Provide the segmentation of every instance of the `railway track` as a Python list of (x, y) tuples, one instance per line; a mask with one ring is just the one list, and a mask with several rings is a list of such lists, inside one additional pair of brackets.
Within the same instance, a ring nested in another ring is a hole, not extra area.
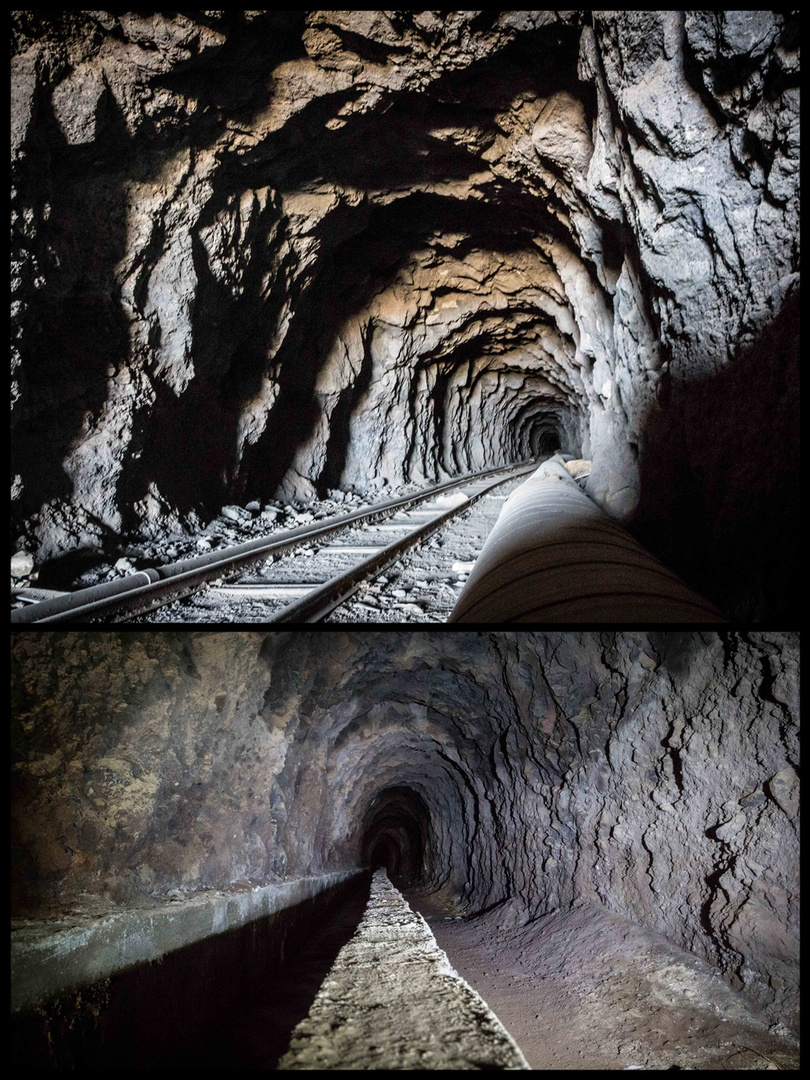
[[(423, 543), (433, 533), (493, 489), (537, 468), (535, 462), (473, 474), (359, 511), (251, 541), (194, 558), (138, 572), (121, 579), (69, 593), (48, 597), (12, 610), (11, 623), (120, 622), (137, 621), (150, 612), (203, 592), (212, 617), (194, 621), (228, 622), (245, 621), (290, 623), (320, 621), (407, 551)], [(166, 620), (162, 611), (159, 621), (185, 621), (182, 614)]]

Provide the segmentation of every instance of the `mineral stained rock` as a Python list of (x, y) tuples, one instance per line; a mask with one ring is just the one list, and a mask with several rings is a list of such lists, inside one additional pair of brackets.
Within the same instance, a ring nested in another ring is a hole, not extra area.
[(799, 879), (798, 639), (792, 634), (680, 633), (417, 633), (33, 633), (15, 636), (12, 801), (14, 825), (13, 914), (37, 918), (72, 910), (103, 911), (213, 889), (261, 885), (351, 868), (376, 858), (435, 895), (450, 914), (471, 914), (507, 901), (518, 923), (585, 901), (624, 916), (709, 960), (773, 1018), (795, 1028)]
[(594, 461), (588, 492), (727, 612), (753, 617), (791, 604), (786, 568), (796, 524), (798, 241), (798, 15), (779, 12), (58, 12), (14, 12), (12, 75), (14, 422), (13, 494), (16, 530), (39, 561), (135, 535), (155, 536), (213, 516), (223, 505), (273, 497), (301, 497), (378, 480), (435, 478), (534, 455), (553, 445)]

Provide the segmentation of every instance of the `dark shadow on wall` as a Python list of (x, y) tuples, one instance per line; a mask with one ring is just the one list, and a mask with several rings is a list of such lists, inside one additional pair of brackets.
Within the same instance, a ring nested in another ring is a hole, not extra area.
[[(69, 145), (54, 115), (47, 75), (37, 88), (32, 127), (13, 177), (21, 221), (11, 242), (21, 254), (22, 274), (41, 276), (44, 285), (34, 286), (24, 279), (19, 400), (13, 414), (12, 474), (21, 476), (23, 492), (12, 508), (15, 533), (30, 524), (44, 504), (55, 498), (72, 499), (75, 487), (63, 464), (88, 427), (91, 434), (107, 400), (108, 368), (141, 367), (145, 358), (131, 355), (128, 318), (121, 306), (115, 271), (126, 251), (128, 184), (134, 178), (146, 182), (153, 167), (189, 140), (188, 127), (194, 128), (191, 144), (208, 145), (226, 123), (220, 112), (232, 117), (252, 108), (257, 93), (264, 102), (266, 72), (279, 60), (303, 54), (304, 12), (254, 12), (250, 20), (240, 11), (210, 18), (204, 13), (193, 13), (196, 21), (228, 31), (224, 46), (178, 64), (170, 73), (153, 79), (142, 73), (143, 80), (198, 97), (204, 107), (194, 123), (167, 126), (162, 109), (155, 124), (145, 117), (136, 137), (131, 135), (108, 86), (98, 101), (92, 142)], [(142, 523), (133, 508), (153, 479), (169, 505), (181, 513), (219, 499), (234, 468), (233, 403), (217, 399), (217, 384), (203, 377), (180, 399), (159, 379), (153, 380), (157, 398), (135, 409), (117, 492), (109, 494), (109, 508), (121, 510), (123, 535)], [(260, 311), (231, 302), (223, 320), (221, 304), (214, 303), (200, 319), (194, 354), (201, 338), (216, 353), (220, 340), (208, 331), (222, 321), (222, 337), (241, 360), (243, 340), (266, 338)], [(18, 12), (31, 38), (58, 34), (63, 21), (66, 40), (75, 21), (62, 13)], [(69, 555), (42, 584), (65, 587), (99, 555), (87, 549)], [(119, 549), (119, 539), (103, 521), (87, 512), (108, 555)], [(38, 229), (32, 237), (22, 214), (34, 208)], [(105, 462), (98, 462), (97, 477), (104, 476)], [(210, 294), (203, 289), (200, 301), (207, 304)], [(227, 195), (231, 176), (225, 176), (223, 186)]]
[[(659, 666), (668, 673), (675, 686), (679, 688), (687, 683), (694, 666), (705, 662), (705, 643), (699, 633), (684, 631), (651, 631), (649, 635), (649, 641), (653, 654), (657, 658)], [(725, 639), (728, 633), (720, 630), (720, 636)]]
[[(151, 420), (141, 459), (120, 500), (124, 507), (142, 498), (150, 481), (156, 481), (172, 506), (183, 512), (194, 507), (215, 512), (222, 499), (271, 498), (289, 472), (298, 448), (314, 436), (323, 412), (315, 391), (316, 379), (342, 321), (362, 308), (387, 283), (409, 251), (438, 228), (470, 233), (481, 244), (491, 235), (503, 246), (537, 232), (535, 200), (522, 204), (519, 195), (506, 193), (504, 207), (454, 206), (451, 199), (416, 193), (390, 207), (343, 209), (332, 215), (321, 239), (325, 252), (318, 274), (303, 293), (292, 267), (290, 295), (264, 295), (263, 276), (272, 262), (256, 257), (246, 276), (240, 300), (229, 299), (214, 280), (204, 257), (195, 257), (194, 360), (198, 375), (178, 401), (166, 401), (166, 420)], [(213, 219), (228, 193), (268, 184), (292, 189), (318, 178), (342, 185), (407, 187), (433, 179), (464, 178), (481, 166), (479, 157), (432, 135), (439, 114), (449, 123), (463, 117), (466, 108), (485, 120), (513, 98), (517, 88), (552, 89), (575, 84), (578, 30), (557, 27), (553, 57), (539, 55), (531, 43), (516, 44), (454, 76), (437, 80), (428, 103), (422, 95), (409, 95), (382, 114), (363, 114), (335, 132), (325, 128), (334, 103), (315, 99), (298, 114), (294, 132), (282, 130), (241, 163), (226, 163), (218, 177), (218, 194), (207, 207), (196, 229)], [(307, 477), (320, 493), (339, 485), (348, 448), (350, 420), (364, 396), (370, 373), (365, 365), (359, 379), (343, 393), (330, 421), (321, 476)], [(267, 369), (267, 342), (273, 340), (275, 316), (289, 298), (295, 317), (272, 363), (276, 389), (263, 431), (243, 445), (239, 427), (245, 406), (261, 392)], [(535, 45), (549, 40), (545, 28), (531, 38)], [(558, 231), (550, 214), (543, 229)], [(126, 524), (138, 526), (135, 514)], [(243, 121), (250, 127), (248, 107)]]
[(797, 579), (799, 565), (799, 289), (792, 290), (777, 317), (735, 361), (709, 377), (681, 382), (670, 380), (661, 398), (661, 408), (648, 415), (642, 429), (640, 449), (640, 500), (630, 528), (638, 538), (689, 584), (713, 602), (731, 621), (797, 623), (800, 598)]
[(364, 324), (361, 331), (363, 343), (363, 354), (360, 372), (355, 381), (342, 391), (330, 417), (330, 429), (324, 457), (325, 461), (317, 486), (319, 497), (326, 497), (329, 488), (339, 488), (348, 455), (351, 427), (351, 418), (364, 399), (371, 385), (372, 379), (372, 359), (371, 342), (373, 331), (369, 324)]
[[(182, 516), (193, 510), (215, 513), (222, 507), (238, 466), (238, 428), (245, 404), (261, 392), (263, 373), (267, 365), (267, 342), (272, 339), (277, 307), (282, 305), (281, 284), (273, 285), (269, 299), (263, 296), (262, 278), (268, 267), (262, 258), (253, 258), (246, 269), (237, 298), (212, 272), (198, 233), (227, 205), (230, 188), (226, 183), (220, 193), (207, 204), (191, 238), (195, 277), (191, 352), (195, 375), (180, 395), (162, 380), (154, 380), (155, 402), (147, 402), (135, 417), (126, 470), (121, 475), (118, 491), (123, 533), (138, 532), (143, 516), (134, 508), (154, 484), (167, 504)], [(255, 244), (259, 251), (268, 246), (267, 237), (277, 212), (271, 204), (242, 239), (246, 245)]]
[(220, 1068), (275, 1069), (289, 1045), (293, 1029), (308, 1015), (315, 997), (341, 949), (352, 938), (368, 903), (370, 876), (364, 873), (361, 884), (354, 882), (341, 888), (342, 899), (300, 921), (296, 937), (281, 954), (277, 966), (265, 970), (261, 982), (246, 1007), (186, 1053), (166, 1063), (170, 1068), (201, 1069)]
[[(141, 964), (87, 987), (65, 994), (33, 1009), (12, 1015), (12, 1069), (157, 1069), (274, 1068), (287, 1048), (292, 1030), (308, 1013), (313, 1000), (340, 949), (353, 934), (368, 901), (370, 876), (365, 874), (278, 913), (171, 952), (155, 962)], [(177, 919), (184, 918), (178, 905)]]
[[(245, 446), (233, 490), (240, 495), (272, 497), (286, 476), (300, 447), (309, 441), (322, 417), (322, 405), (316, 390), (318, 375), (341, 326), (353, 313), (361, 311), (390, 279), (405, 253), (369, 227), (364, 213), (357, 218), (348, 209), (339, 225), (332, 250), (324, 259), (318, 275), (302, 296), (296, 287), (293, 306), (297, 313), (274, 359), (277, 393), (262, 434), (252, 444)], [(360, 376), (346, 391), (345, 405), (331, 421), (327, 446), (335, 458), (325, 476), (310, 479), (321, 490), (336, 484), (335, 469), (346, 454), (351, 409), (371, 378), (366, 362)], [(235, 417), (249, 397), (252, 383), (262, 378), (262, 369), (256, 367), (237, 380), (231, 371), (224, 382), (234, 402)]]
[[(50, 499), (72, 497), (74, 485), (63, 464), (78, 442), (92, 433), (107, 398), (107, 369), (125, 363), (129, 351), (128, 326), (115, 283), (115, 268), (126, 251), (126, 195), (120, 158), (128, 134), (109, 88), (100, 97), (95, 119), (97, 136), (92, 145), (69, 145), (56, 120), (47, 88), (39, 86), (35, 107), (36, 121), (14, 180), (21, 216), (33, 206), (39, 225), (32, 239), (24, 228), (12, 234), (12, 247), (22, 253), (27, 288), (23, 294), (27, 308), (22, 317), (20, 398), (13, 415), (12, 472), (22, 478), (23, 494), (13, 511), (28, 520)], [(108, 528), (96, 518), (101, 533)]]
[[(439, 119), (459, 123), (470, 109), (487, 125), (519, 89), (552, 89), (576, 84), (577, 29), (561, 28), (537, 34), (434, 84), (430, 97), (407, 95), (384, 115), (365, 115), (336, 132), (324, 128), (335, 102), (316, 99), (295, 120), (244, 160), (225, 159), (216, 175), (215, 193), (194, 225), (193, 379), (179, 396), (160, 378), (152, 379), (155, 397), (134, 409), (117, 488), (108, 505), (121, 512), (123, 536), (139, 534), (144, 514), (135, 508), (155, 485), (166, 504), (181, 517), (191, 511), (215, 514), (227, 500), (272, 496), (291, 468), (297, 448), (313, 437), (323, 413), (315, 389), (318, 372), (344, 318), (362, 309), (412, 247), (437, 227), (472, 232), (476, 239), (532, 236), (537, 228), (535, 201), (510, 190), (499, 209), (452, 205), (449, 198), (413, 195), (387, 211), (347, 210), (333, 215), (321, 239), (326, 252), (317, 276), (304, 296), (293, 265), (266, 282), (267, 271), (279, 268), (265, 251), (285, 239), (272, 233), (279, 208), (267, 206), (254, 232), (239, 239), (256, 253), (235, 296), (212, 274), (198, 234), (226, 205), (231, 195), (267, 185), (286, 189), (315, 177), (367, 187), (375, 180), (400, 187), (468, 175), (480, 166), (479, 157), (432, 133)], [(53, 244), (61, 269), (47, 273), (28, 329), (14, 467), (24, 481), (19, 520), (28, 522), (50, 498), (74, 494), (63, 464), (80, 435), (86, 416), (99, 417), (107, 397), (107, 368), (143, 362), (129, 355), (128, 324), (113, 282), (126, 245), (126, 183), (136, 173), (145, 180), (152, 164), (182, 141), (208, 146), (224, 121), (205, 111), (185, 130), (163, 134), (148, 125), (130, 142), (110, 93), (102, 106), (98, 136), (90, 146), (68, 146), (52, 114), (44, 89), (22, 186), (52, 204), (51, 218), (36, 240), (47, 263), (47, 243)], [(252, 113), (264, 104), (266, 65), (301, 54), (302, 13), (267, 13), (249, 23), (230, 15), (226, 43), (156, 79), (250, 129)], [(370, 374), (365, 368), (360, 380), (341, 397), (328, 434), (323, 475), (310, 478), (320, 491), (338, 485), (346, 458), (350, 419), (362, 400)], [(290, 330), (272, 361), (273, 403), (265, 380), (278, 316), (288, 297), (295, 313)], [(71, 561), (47, 583), (66, 586), (74, 574)], [(252, 401), (258, 413), (246, 442), (242, 424)], [(374, 44), (357, 37), (353, 45), (374, 50)], [(107, 530), (110, 552), (119, 539)], [(538, 48), (552, 40), (551, 56)], [(555, 229), (551, 215), (542, 227)]]

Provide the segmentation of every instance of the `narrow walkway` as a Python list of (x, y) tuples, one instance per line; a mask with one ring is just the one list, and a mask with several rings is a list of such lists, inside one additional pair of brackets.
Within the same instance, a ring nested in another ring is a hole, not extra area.
[(373, 875), (368, 905), (354, 936), (340, 951), (307, 1016), (294, 1030), (289, 1049), (278, 1065), (282, 1069), (529, 1069), (521, 1051), (483, 1000), (452, 968), (423, 918), (412, 910), (381, 869)]

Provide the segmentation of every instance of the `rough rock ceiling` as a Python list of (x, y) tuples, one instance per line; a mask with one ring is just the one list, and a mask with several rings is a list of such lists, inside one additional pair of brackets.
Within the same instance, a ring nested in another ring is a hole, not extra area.
[(708, 582), (745, 616), (786, 600), (785, 581), (760, 553), (795, 528), (795, 315), (798, 298), (798, 22), (772, 12), (266, 12), (16, 14), (13, 64), (16, 521), (41, 558), (131, 532), (159, 532), (243, 496), (309, 496), (334, 486), (437, 477), (534, 455), (554, 443), (595, 459), (589, 492), (700, 587)]

